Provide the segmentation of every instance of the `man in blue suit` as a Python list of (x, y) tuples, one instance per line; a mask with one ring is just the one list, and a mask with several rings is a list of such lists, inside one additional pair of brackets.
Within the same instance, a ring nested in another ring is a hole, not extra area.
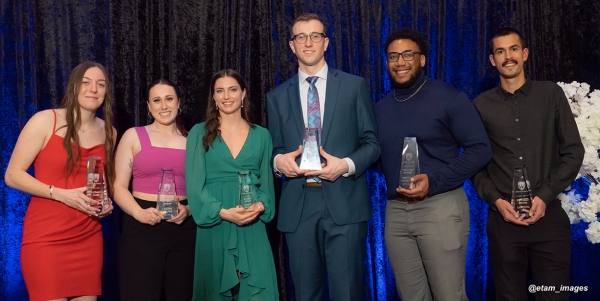
[[(364, 248), (367, 229), (367, 220), (372, 217), (365, 171), (379, 156), (379, 147), (376, 138), (376, 125), (370, 92), (364, 79), (328, 67), (323, 57), (329, 43), (323, 23), (316, 14), (303, 14), (296, 18), (292, 24), (289, 45), (298, 59), (298, 74), (274, 89), (267, 94), (268, 108), (268, 127), (273, 139), (273, 166), (277, 175), (285, 175), (282, 191), (278, 220), (278, 229), (286, 234), (292, 276), (297, 300), (326, 300), (326, 283), (328, 283), (330, 300), (360, 300), (364, 294), (363, 271)], [(299, 165), (305, 128), (316, 127), (320, 133), (320, 152), (323, 164), (322, 170), (300, 170)]]

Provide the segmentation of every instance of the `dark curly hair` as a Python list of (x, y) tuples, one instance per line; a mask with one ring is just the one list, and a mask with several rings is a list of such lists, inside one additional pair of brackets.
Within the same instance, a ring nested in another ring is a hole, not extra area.
[(387, 55), (388, 48), (390, 44), (394, 41), (401, 39), (407, 39), (411, 40), (416, 43), (419, 48), (419, 52), (421, 52), (426, 58), (428, 54), (428, 49), (427, 44), (422, 34), (418, 31), (411, 28), (403, 28), (398, 30), (391, 32), (387, 39), (385, 43), (385, 50)]

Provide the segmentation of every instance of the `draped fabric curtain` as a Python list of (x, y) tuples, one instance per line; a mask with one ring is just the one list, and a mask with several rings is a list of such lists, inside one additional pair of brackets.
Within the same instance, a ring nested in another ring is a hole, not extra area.
[[(57, 106), (61, 101), (71, 69), (84, 60), (98, 61), (107, 67), (114, 87), (116, 126), (120, 135), (129, 127), (148, 124), (146, 86), (155, 78), (168, 77), (179, 85), (183, 102), (183, 118), (188, 128), (204, 119), (210, 79), (214, 73), (224, 68), (236, 69), (247, 79), (255, 123), (266, 126), (266, 93), (297, 72), (296, 60), (288, 45), (290, 21), (301, 12), (318, 13), (325, 22), (330, 44), (325, 56), (329, 66), (366, 78), (375, 103), (391, 89), (385, 65), (384, 42), (390, 31), (402, 27), (419, 28), (429, 43), (430, 49), (425, 71), (428, 76), (445, 81), (462, 90), (472, 98), (497, 84), (497, 74), (489, 62), (487, 43), (491, 33), (500, 26), (512, 26), (521, 30), (528, 39), (531, 54), (525, 68), (529, 78), (539, 80), (588, 82), (593, 88), (600, 89), (600, 2), (593, 0), (475, 0), (471, 1), (459, 0), (321, 0), (317, 1), (285, 0), (212, 1), (178, 0), (66, 1), (0, 0), (0, 121), (4, 128), (0, 142), (2, 166), (4, 172), (21, 128), (35, 112)], [(27, 300), (19, 264), (22, 223), (29, 199), (28, 195), (7, 187), (2, 179), (0, 183), (0, 300)], [(385, 250), (383, 235), (386, 202), (382, 174), (371, 170), (368, 175), (373, 211), (366, 245), (365, 276), (370, 300), (399, 300)], [(464, 186), (469, 195), (471, 207), (471, 230), (467, 263), (467, 291), (471, 300), (493, 300), (493, 287), (487, 257), (487, 241), (485, 233), (487, 205), (478, 198), (468, 183)], [(600, 300), (600, 280), (590, 267), (600, 266), (600, 248), (587, 242), (581, 225), (573, 225), (572, 285), (589, 285), (589, 292), (571, 295), (573, 300)], [(118, 300), (117, 243), (120, 216), (118, 212), (103, 219), (105, 247), (102, 300)], [(277, 266), (281, 300), (294, 300), (286, 258), (286, 247), (283, 235), (276, 230), (274, 221), (267, 227)]]

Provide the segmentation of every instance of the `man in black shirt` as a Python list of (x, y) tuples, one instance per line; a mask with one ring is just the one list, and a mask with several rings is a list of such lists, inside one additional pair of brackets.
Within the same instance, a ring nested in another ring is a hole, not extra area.
[[(532, 270), (534, 285), (555, 286), (558, 291), (561, 285), (569, 285), (570, 249), (570, 222), (557, 197), (577, 176), (585, 152), (570, 107), (562, 89), (554, 83), (526, 80), (523, 65), (529, 53), (522, 35), (517, 29), (505, 27), (495, 32), (490, 43), (490, 62), (500, 73), (500, 86), (485, 92), (477, 97), (473, 103), (483, 122), (491, 142), (493, 157), (489, 165), (473, 177), (473, 183), (477, 192), (490, 206), (487, 229), (490, 259), (496, 291), (496, 300), (527, 300), (526, 274), (529, 265)], [(532, 205), (528, 212), (530, 217), (517, 213), (510, 203), (514, 168), (526, 166), (533, 199)], [(569, 294), (552, 292), (536, 292), (537, 300), (568, 300)]]

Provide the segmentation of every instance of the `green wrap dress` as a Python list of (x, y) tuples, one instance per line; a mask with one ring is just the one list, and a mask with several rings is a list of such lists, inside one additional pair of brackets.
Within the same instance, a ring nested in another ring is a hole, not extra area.
[[(210, 150), (205, 151), (202, 145), (202, 138), (205, 134), (204, 123), (194, 125), (189, 133), (186, 148), (186, 182), (189, 206), (197, 226), (193, 301), (209, 301), (232, 300), (231, 289), (239, 283), (238, 301), (279, 300), (273, 256), (265, 226), (274, 217), (275, 211), (273, 176), (270, 162), (272, 153), (272, 138), (266, 129), (256, 125), (251, 127), (245, 142), (237, 157), (233, 158), (229, 149), (220, 136), (216, 137)], [(250, 171), (256, 184), (257, 200), (264, 204), (264, 211), (254, 222), (240, 227), (235, 224), (220, 218), (219, 211), (223, 208), (228, 209), (237, 206), (239, 201), (239, 186), (238, 173), (242, 170)], [(241, 278), (237, 278), (239, 270)]]

